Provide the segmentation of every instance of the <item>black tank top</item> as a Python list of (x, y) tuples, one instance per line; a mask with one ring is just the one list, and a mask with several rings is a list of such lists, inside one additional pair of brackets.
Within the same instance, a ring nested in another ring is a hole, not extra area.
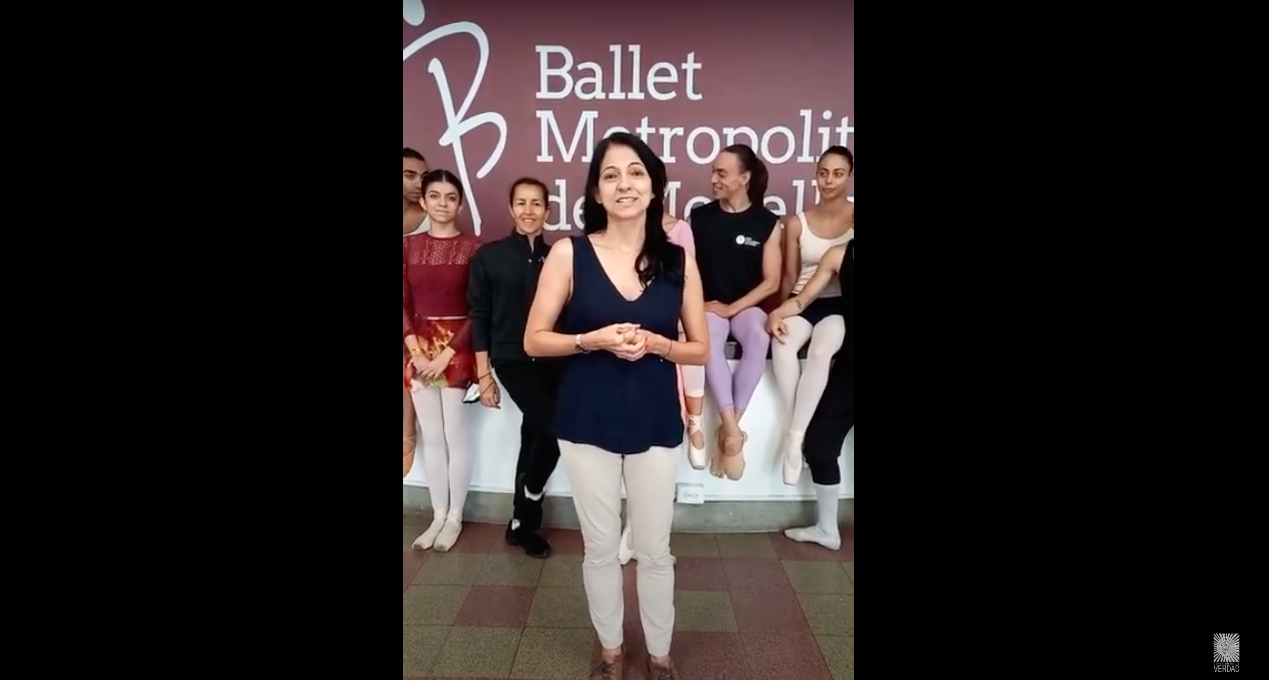
[(746, 296), (761, 284), (763, 277), (763, 250), (776, 228), (780, 218), (762, 205), (753, 205), (746, 213), (725, 213), (718, 201), (695, 209), (690, 216), (697, 253), (696, 257), (703, 284), (705, 301), (731, 304)]

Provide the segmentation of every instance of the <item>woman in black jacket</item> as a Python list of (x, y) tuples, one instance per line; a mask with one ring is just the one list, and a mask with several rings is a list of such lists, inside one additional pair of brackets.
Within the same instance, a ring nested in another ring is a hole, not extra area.
[(549, 250), (542, 237), (549, 210), (549, 192), (544, 182), (526, 177), (513, 183), (510, 195), (510, 212), (514, 222), (512, 235), (480, 248), (471, 263), (469, 287), (469, 311), (482, 405), (492, 409), (501, 409), (500, 381), (523, 414), (521, 441), (514, 483), (513, 517), (504, 534), (508, 545), (521, 547), (529, 557), (544, 559), (551, 555), (549, 543), (540, 536), (544, 490), (559, 461), (560, 449), (552, 428), (561, 371), (560, 361), (530, 359), (524, 352), (524, 336), (528, 312), (536, 293), (538, 277)]

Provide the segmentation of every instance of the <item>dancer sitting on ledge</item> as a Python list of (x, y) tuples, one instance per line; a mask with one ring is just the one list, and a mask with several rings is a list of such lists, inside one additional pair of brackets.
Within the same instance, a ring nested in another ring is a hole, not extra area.
[[(719, 407), (722, 423), (717, 438), (722, 455), (711, 462), (711, 474), (737, 481), (745, 472), (744, 450), (748, 437), (739, 424), (766, 370), (771, 337), (766, 330), (767, 317), (760, 305), (780, 290), (782, 258), (779, 218), (764, 206), (769, 180), (766, 166), (747, 145), (729, 146), (715, 161), (711, 180), (716, 201), (693, 211), (690, 218), (703, 285), (711, 345), (705, 380)], [(743, 355), (733, 376), (725, 351), (729, 334), (741, 345)]]
[[(841, 350), (847, 330), (841, 312), (841, 289), (836, 277), (832, 279), (805, 308), (793, 310), (789, 316), (771, 315), (767, 329), (776, 339), (772, 352), (774, 374), (787, 414), (787, 431), (782, 448), (784, 484), (798, 485), (803, 469), (803, 445), (806, 430), (824, 391), (833, 357)], [(847, 199), (854, 166), (853, 153), (837, 145), (826, 151), (818, 162), (817, 181), (821, 201), (813, 210), (788, 218), (784, 236), (786, 258), (784, 278), (784, 297), (797, 296), (803, 292), (830, 249), (848, 242), (854, 235), (854, 204)], [(798, 353), (810, 343), (804, 370)]]
[[(707, 447), (702, 424), (704, 400), (706, 390), (704, 367), (691, 365), (679, 365), (680, 388), (687, 424), (688, 460), (694, 470), (704, 470), (708, 464)], [(695, 244), (690, 225), (667, 212), (662, 222), (670, 242), (683, 248), (689, 257), (695, 259)], [(634, 558), (634, 542), (631, 525), (627, 522), (621, 545), (620, 560), (623, 566)], [(680, 322), (680, 341), (686, 341), (687, 337)]]
[(841, 310), (847, 327), (846, 341), (830, 372), (827, 387), (808, 428), (804, 446), (805, 459), (815, 485), (818, 502), (818, 520), (815, 526), (787, 530), (784, 534), (793, 541), (818, 544), (830, 550), (841, 550), (842, 544), (839, 523), (839, 503), (842, 474), (840, 460), (846, 439), (855, 424), (855, 257), (856, 241), (852, 240), (848, 245), (835, 247), (828, 254), (801, 296), (792, 300), (775, 314), (789, 313), (795, 307), (807, 305), (830, 280), (838, 277), (843, 291)]

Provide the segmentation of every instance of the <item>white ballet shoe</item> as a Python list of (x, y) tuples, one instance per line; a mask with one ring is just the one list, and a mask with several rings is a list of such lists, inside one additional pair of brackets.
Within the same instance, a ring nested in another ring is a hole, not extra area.
[(425, 551), (433, 548), (438, 537), (443, 527), (448, 511), (442, 510), (435, 511), (434, 519), (428, 529), (416, 539), (412, 545), (413, 550), (418, 550)]
[(784, 532), (786, 537), (795, 542), (819, 545), (831, 551), (840, 551), (842, 547), (842, 540), (839, 531), (829, 531), (816, 525), (812, 527), (791, 529)]
[(687, 435), (688, 443), (689, 463), (694, 470), (705, 470), (709, 462), (707, 449), (706, 447), (696, 448), (692, 441), (693, 436), (700, 434), (707, 447), (708, 444), (704, 437), (702, 422), (702, 416), (688, 415)]
[(804, 457), (803, 448), (805, 437), (804, 433), (791, 432), (787, 435), (782, 452), (783, 482), (789, 486), (796, 486), (800, 482), (804, 467)]
[(445, 521), (436, 539), (434, 546), (434, 550), (439, 553), (446, 553), (450, 551), (457, 542), (462, 532), (462, 521), (461, 516), (458, 512), (451, 511)]
[(619, 560), (621, 565), (625, 566), (633, 559), (635, 552), (633, 547), (632, 530), (628, 525), (623, 532), (619, 550)]

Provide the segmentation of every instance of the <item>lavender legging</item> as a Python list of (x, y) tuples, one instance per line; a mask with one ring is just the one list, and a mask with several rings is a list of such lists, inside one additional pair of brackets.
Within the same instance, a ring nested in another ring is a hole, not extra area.
[[(728, 320), (711, 313), (706, 314), (710, 334), (711, 348), (709, 360), (705, 367), (706, 381), (721, 411), (732, 409), (740, 415), (745, 412), (765, 372), (771, 339), (765, 328), (767, 316), (760, 308), (750, 308)], [(729, 335), (735, 338), (743, 350), (742, 357), (733, 377), (727, 360), (725, 348)]]

